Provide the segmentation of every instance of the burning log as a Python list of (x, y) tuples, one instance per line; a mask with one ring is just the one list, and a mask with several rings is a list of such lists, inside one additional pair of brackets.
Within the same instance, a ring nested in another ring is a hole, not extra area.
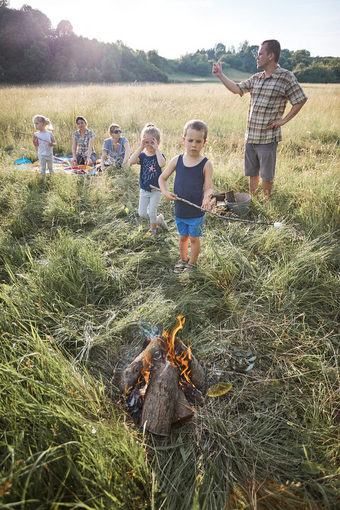
[(126, 397), (127, 404), (135, 418), (147, 431), (160, 436), (169, 436), (172, 424), (186, 421), (192, 418), (194, 411), (190, 404), (196, 402), (200, 404), (204, 403), (204, 398), (200, 391), (205, 385), (203, 369), (188, 347), (176, 336), (177, 331), (182, 328), (185, 320), (183, 316), (178, 316), (178, 324), (170, 335), (167, 331), (163, 331), (162, 336), (153, 338), (148, 345), (132, 362), (123, 373), (120, 386), (122, 392)]
[(175, 347), (176, 351), (180, 354), (187, 353), (189, 364), (190, 381), (195, 387), (200, 389), (204, 387), (205, 381), (205, 376), (203, 368), (192, 353), (190, 348), (187, 348), (183, 342), (177, 337), (175, 337)]
[(149, 384), (147, 388), (143, 405), (143, 409), (141, 421), (141, 425), (145, 427), (151, 433), (162, 436), (169, 436), (176, 405), (178, 390), (179, 373), (178, 368), (173, 365), (168, 361), (157, 361), (154, 365)]
[(122, 393), (126, 393), (129, 389), (135, 385), (147, 363), (151, 364), (153, 356), (159, 351), (164, 351), (164, 342), (160, 337), (155, 337), (148, 345), (131, 363), (125, 370), (122, 376), (120, 388)]
[(172, 423), (182, 423), (187, 421), (191, 419), (194, 413), (193, 409), (190, 405), (182, 389), (179, 386), (178, 391), (176, 405), (174, 412), (173, 418), (172, 419)]

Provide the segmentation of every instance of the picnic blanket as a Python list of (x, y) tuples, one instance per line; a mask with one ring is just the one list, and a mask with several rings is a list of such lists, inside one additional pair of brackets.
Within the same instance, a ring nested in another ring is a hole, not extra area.
[[(71, 157), (58, 157), (54, 156), (53, 161), (53, 169), (55, 173), (61, 173), (61, 172), (69, 174), (88, 175), (94, 176), (97, 175), (100, 169), (100, 163), (94, 166), (80, 165), (72, 166), (70, 163)], [(19, 166), (20, 170), (27, 170), (36, 171), (40, 172), (40, 166), (39, 161), (31, 162), (28, 158), (23, 157), (14, 161), (15, 164)]]

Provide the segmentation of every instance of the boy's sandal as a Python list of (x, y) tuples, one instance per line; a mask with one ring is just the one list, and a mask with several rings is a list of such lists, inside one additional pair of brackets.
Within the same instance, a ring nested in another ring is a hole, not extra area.
[(175, 274), (179, 274), (182, 273), (188, 262), (189, 261), (185, 261), (181, 259), (176, 263), (176, 264), (173, 271), (174, 271)]
[(197, 264), (193, 264), (187, 263), (182, 271), (182, 273), (189, 273), (197, 270)]

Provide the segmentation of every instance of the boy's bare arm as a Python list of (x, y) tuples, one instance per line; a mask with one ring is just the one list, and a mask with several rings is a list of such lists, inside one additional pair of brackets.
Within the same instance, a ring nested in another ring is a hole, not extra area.
[(212, 164), (210, 160), (208, 160), (205, 165), (204, 168), (204, 184), (203, 188), (204, 194), (202, 203), (202, 207), (205, 209), (210, 209), (211, 207), (210, 200), (213, 192), (212, 183), (213, 168)]
[(242, 95), (240, 89), (237, 84), (233, 81), (226, 77), (222, 71), (222, 66), (220, 62), (218, 62), (213, 64), (212, 72), (215, 76), (219, 78), (220, 80), (228, 90), (235, 94), (237, 94)]
[(170, 176), (175, 170), (177, 164), (178, 158), (178, 156), (177, 156), (173, 158), (172, 159), (167, 167), (162, 173), (159, 178), (159, 185), (160, 189), (164, 195), (168, 200), (176, 200), (177, 196), (177, 195), (173, 193), (168, 191), (167, 186), (167, 181)]

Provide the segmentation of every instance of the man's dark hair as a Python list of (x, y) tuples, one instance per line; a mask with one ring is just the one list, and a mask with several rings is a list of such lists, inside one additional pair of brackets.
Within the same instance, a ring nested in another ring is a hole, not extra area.
[(262, 46), (264, 44), (268, 45), (266, 47), (267, 53), (274, 53), (275, 62), (277, 63), (278, 62), (280, 57), (281, 49), (280, 43), (276, 40), (266, 40), (262, 42)]

